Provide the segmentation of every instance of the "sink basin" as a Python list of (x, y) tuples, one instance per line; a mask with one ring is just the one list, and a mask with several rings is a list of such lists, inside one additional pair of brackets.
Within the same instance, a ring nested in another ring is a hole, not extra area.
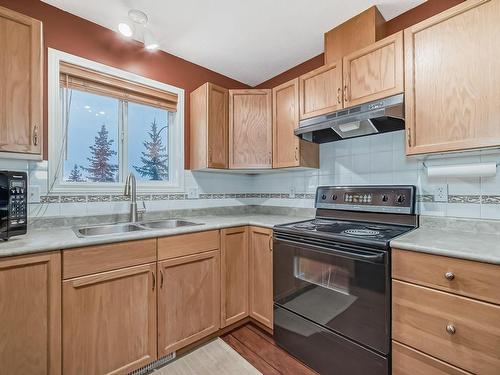
[(187, 226), (201, 225), (202, 224), (176, 219), (170, 219), (166, 220), (160, 220), (147, 222), (143, 222), (136, 224), (139, 226), (146, 229), (168, 229)]
[(144, 230), (145, 229), (133, 224), (128, 223), (124, 224), (107, 225), (77, 228), (74, 229), (75, 234), (79, 237), (90, 237), (106, 235), (120, 234), (138, 231)]

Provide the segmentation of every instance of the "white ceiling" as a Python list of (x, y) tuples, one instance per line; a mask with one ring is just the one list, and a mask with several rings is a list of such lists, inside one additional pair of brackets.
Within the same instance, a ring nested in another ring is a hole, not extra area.
[(149, 25), (159, 40), (161, 49), (167, 52), (253, 86), (273, 77), (282, 72), (323, 52), (323, 33), (373, 5), (377, 5), (387, 21), (426, 0), (218, 0), (42, 0), (45, 2), (110, 29), (116, 30), (119, 22), (127, 17), (128, 10), (134, 8), (144, 11), (150, 18)]

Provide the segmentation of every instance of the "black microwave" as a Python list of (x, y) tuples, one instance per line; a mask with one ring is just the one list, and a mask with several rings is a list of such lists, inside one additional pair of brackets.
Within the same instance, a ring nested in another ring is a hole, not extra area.
[(25, 172), (5, 171), (0, 171), (0, 239), (7, 240), (13, 236), (26, 234), (27, 230), (27, 176)]

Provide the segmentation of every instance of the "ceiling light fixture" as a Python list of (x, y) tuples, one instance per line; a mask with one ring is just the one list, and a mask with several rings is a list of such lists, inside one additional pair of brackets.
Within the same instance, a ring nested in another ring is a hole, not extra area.
[[(128, 21), (119, 23), (118, 28), (119, 32), (125, 37), (129, 38), (134, 36), (134, 31), (142, 30), (142, 38), (146, 49), (151, 50), (155, 50), (160, 46), (152, 31), (146, 27), (148, 21), (148, 17), (145, 13), (137, 9), (133, 9), (128, 12)], [(136, 35), (136, 39), (140, 39), (141, 35)]]

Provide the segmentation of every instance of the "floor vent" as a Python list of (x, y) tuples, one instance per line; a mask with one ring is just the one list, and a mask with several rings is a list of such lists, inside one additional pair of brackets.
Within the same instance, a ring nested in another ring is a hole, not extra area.
[(145, 366), (130, 373), (128, 374), (131, 375), (143, 375), (148, 374), (152, 372), (156, 369), (165, 365), (176, 358), (176, 356), (175, 352), (173, 352)]

